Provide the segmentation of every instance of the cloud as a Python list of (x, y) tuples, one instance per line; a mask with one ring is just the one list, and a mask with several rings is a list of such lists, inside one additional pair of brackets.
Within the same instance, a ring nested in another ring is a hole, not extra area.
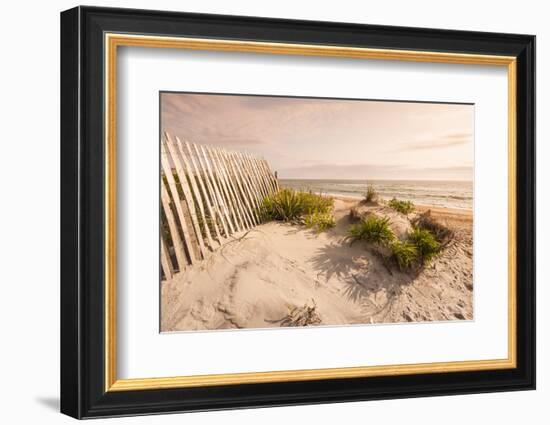
[(427, 167), (412, 167), (404, 165), (356, 164), (352, 165), (330, 164), (325, 164), (327, 163), (300, 167), (284, 168), (277, 171), (280, 178), (287, 179), (351, 179), (355, 180), (374, 179), (401, 179), (405, 180), (409, 179), (458, 180), (473, 180), (473, 166)]
[(403, 168), (402, 166), (390, 165), (366, 164), (345, 165), (324, 163), (322, 164), (309, 165), (301, 167), (295, 167), (278, 170), (280, 178), (320, 179), (360, 179), (373, 178), (382, 175), (393, 175)]
[(471, 139), (473, 136), (473, 134), (471, 133), (451, 133), (446, 136), (447, 139), (464, 139), (471, 140)]
[(396, 148), (397, 151), (426, 150), (437, 149), (441, 149), (469, 144), (473, 141), (473, 137), (471, 133), (452, 133), (440, 137), (428, 140), (424, 140), (403, 144)]

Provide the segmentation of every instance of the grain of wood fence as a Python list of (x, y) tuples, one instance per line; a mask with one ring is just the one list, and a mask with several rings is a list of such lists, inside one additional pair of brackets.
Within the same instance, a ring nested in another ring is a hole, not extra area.
[(279, 190), (277, 179), (266, 161), (247, 153), (231, 151), (222, 148), (191, 143), (165, 133), (161, 141), (161, 267), (164, 279), (171, 279), (174, 273), (183, 270), (188, 266), (206, 259), (213, 250), (220, 246), (234, 233), (245, 231), (259, 224), (262, 219), (260, 211), (264, 198)]

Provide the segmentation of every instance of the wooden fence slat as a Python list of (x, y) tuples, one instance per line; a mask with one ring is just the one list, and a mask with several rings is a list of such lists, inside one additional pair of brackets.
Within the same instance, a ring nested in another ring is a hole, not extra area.
[(269, 195), (269, 192), (265, 183), (263, 174), (262, 173), (255, 158), (252, 158), (252, 156), (248, 155), (246, 157), (251, 164), (254, 169), (254, 171), (258, 177), (259, 184), (262, 189), (263, 196), (265, 196)]
[(260, 179), (261, 184), (261, 188), (262, 186), (264, 192), (264, 196), (269, 196), (271, 192), (270, 192), (268, 184), (266, 180), (266, 177), (260, 165), (258, 158), (250, 157), (249, 155), (249, 159), (253, 162), (255, 169), (256, 169)]
[(262, 203), (263, 197), (258, 184), (258, 179), (252, 168), (251, 164), (247, 160), (245, 155), (241, 153), (242, 154), (237, 154), (237, 162), (238, 160), (244, 177), (250, 190), (256, 201), (258, 208)]
[(235, 191), (240, 204), (242, 209), (249, 224), (249, 228), (257, 224), (257, 221), (254, 215), (254, 209), (255, 208), (251, 207), (249, 197), (243, 188), (241, 180), (238, 175), (233, 162), (228, 153), (226, 149), (221, 149), (220, 153), (224, 159), (228, 167), (229, 172), (233, 177), (233, 184), (235, 187)]
[(235, 169), (242, 183), (242, 185), (246, 193), (245, 196), (249, 201), (252, 207), (252, 211), (253, 215), (258, 223), (260, 222), (260, 216), (259, 212), (261, 203), (260, 205), (259, 199), (257, 195), (254, 191), (250, 184), (250, 181), (247, 175), (247, 170), (243, 166), (242, 159), (240, 155), (236, 152), (232, 152), (231, 155)]
[(270, 193), (273, 193), (275, 190), (275, 186), (273, 177), (270, 169), (265, 160), (266, 159), (261, 159), (260, 162), (265, 173), (267, 182), (268, 182), (270, 189)]
[(228, 205), (228, 209), (235, 225), (237, 231), (244, 230), (244, 223), (241, 218), (236, 205), (232, 198), (224, 171), (223, 165), (219, 162), (214, 148), (210, 147), (207, 147), (207, 151), (209, 155), (215, 171), (218, 176), (220, 183), (220, 187), (222, 188), (222, 192), (226, 200), (226, 204)]
[(261, 169), (263, 173), (266, 184), (267, 185), (269, 194), (273, 193), (274, 189), (271, 178), (270, 177), (268, 168), (267, 170), (263, 159), (258, 159), (258, 162)]
[[(223, 242), (223, 238), (222, 234), (226, 229), (221, 212), (216, 199), (216, 195), (210, 181), (206, 168), (202, 162), (197, 146), (186, 141), (187, 150), (189, 151), (189, 156), (197, 172), (197, 178), (202, 189), (206, 200), (206, 205), (208, 209), (218, 240), (220, 244)], [(191, 145), (194, 148), (191, 151)], [(197, 159), (195, 163), (195, 158)]]
[(174, 249), (179, 271), (182, 272), (185, 266), (190, 263), (186, 259), (182, 240), (179, 233), (174, 215), (170, 206), (170, 198), (167, 190), (164, 183), (161, 180), (161, 201), (164, 213), (167, 220), (168, 225)]
[(222, 239), (217, 221), (216, 214), (216, 207), (210, 197), (213, 196), (207, 190), (206, 185), (204, 179), (207, 179), (206, 172), (197, 164), (198, 160), (196, 161), (189, 142), (185, 140), (185, 146), (189, 155), (189, 157), (194, 169), (196, 179), (198, 180), (200, 188), (202, 191), (204, 202), (206, 205), (212, 225), (216, 234), (216, 238), (221, 245)]
[(167, 244), (161, 232), (160, 244), (161, 258), (161, 267), (164, 274), (166, 280), (171, 280), (174, 274), (174, 270), (172, 264), (169, 254)]
[(254, 171), (255, 175), (257, 176), (258, 182), (258, 187), (260, 191), (262, 199), (268, 196), (269, 194), (266, 183), (265, 183), (263, 174), (262, 174), (257, 162), (255, 158), (251, 157), (250, 155), (246, 155), (246, 159), (251, 163), (251, 167)]
[(216, 216), (222, 225), (225, 237), (229, 236), (229, 232), (222, 209), (222, 208), (215, 190), (214, 189), (214, 185), (213, 178), (208, 170), (197, 145), (193, 143), (193, 148), (197, 157), (197, 161), (198, 161), (202, 169), (202, 174), (207, 187), (210, 193), (210, 197), (216, 210)]
[(246, 159), (245, 155), (241, 153), (236, 155), (238, 161), (239, 161), (242, 172), (246, 182), (252, 194), (256, 200), (256, 204), (258, 205), (258, 209), (262, 205), (262, 201), (263, 197), (258, 186), (258, 182), (254, 171)]
[(262, 159), (263, 166), (266, 172), (267, 176), (272, 188), (272, 190), (276, 192), (278, 190), (277, 186), (277, 182), (275, 178), (273, 173), (270, 168), (269, 165), (265, 159)]
[(234, 159), (234, 154), (238, 154), (235, 152), (229, 151), (225, 149), (221, 149), (222, 153), (234, 177), (235, 185), (235, 190), (239, 195), (239, 196), (242, 201), (242, 207), (245, 212), (247, 219), (251, 224), (251, 227), (256, 226), (258, 223), (256, 212), (256, 207), (251, 196), (246, 189), (245, 183), (239, 174), (238, 165)]
[(245, 212), (247, 210), (243, 206), (242, 201), (238, 195), (238, 193), (234, 183), (232, 181), (229, 168), (223, 157), (220, 152), (219, 148), (214, 148), (214, 153), (219, 162), (222, 164), (223, 170), (229, 191), (235, 207), (237, 214), (242, 225), (243, 231), (251, 227), (251, 224)]
[(203, 201), (202, 196), (196, 183), (194, 173), (190, 163), (183, 149), (183, 145), (177, 136), (176, 139), (176, 148), (182, 160), (191, 184), (191, 188), (198, 205), (198, 207), (202, 220), (203, 225), (208, 243), (211, 249), (214, 249), (214, 244), (208, 224), (205, 213), (204, 206), (205, 202)]
[(257, 163), (261, 173), (262, 173), (264, 181), (268, 191), (268, 193), (272, 193), (273, 189), (269, 176), (266, 169), (265, 168), (263, 162), (263, 160), (259, 159), (257, 159)]
[(234, 151), (233, 156), (236, 162), (237, 170), (241, 176), (245, 187), (248, 193), (248, 197), (254, 202), (256, 203), (256, 214), (259, 222), (260, 221), (259, 210), (262, 204), (257, 192), (251, 179), (250, 172), (247, 168), (242, 156), (235, 152)]
[(179, 200), (179, 195), (177, 190), (177, 186), (172, 173), (172, 169), (167, 157), (168, 153), (167, 151), (163, 155), (161, 151), (161, 165), (167, 180), (170, 191), (172, 195), (178, 216), (179, 221), (184, 235), (184, 241), (188, 251), (190, 262), (192, 264), (196, 262), (196, 258), (194, 250), (189, 237), (185, 237), (185, 235), (190, 235), (190, 230), (187, 224), (182, 206)]
[(214, 148), (215, 155), (219, 162), (223, 164), (224, 172), (227, 181), (227, 185), (231, 194), (231, 199), (233, 199), (237, 213), (242, 224), (243, 229), (247, 229), (251, 227), (252, 223), (249, 219), (246, 208), (244, 206), (243, 200), (240, 195), (237, 183), (233, 174), (233, 169), (227, 158), (224, 154), (224, 150), (220, 148)]
[(234, 166), (233, 162), (229, 156), (227, 150), (219, 147), (218, 151), (222, 159), (226, 165), (229, 177), (232, 184), (235, 195), (237, 199), (248, 228), (255, 226), (257, 224), (254, 217), (253, 212), (250, 208), (248, 198), (245, 193), (242, 189), (242, 183), (239, 178)]
[[(204, 160), (209, 174), (211, 178), (213, 187), (217, 197), (218, 203), (223, 214), (231, 234), (235, 232), (235, 230), (230, 217), (229, 211), (219, 188), (218, 182), (217, 182), (213, 172), (213, 168), (206, 153), (206, 151), (203, 145), (200, 145), (201, 151), (203, 155), (202, 157)], [(226, 234), (229, 236), (230, 232)]]
[(243, 229), (251, 228), (252, 224), (246, 214), (247, 209), (243, 207), (242, 201), (238, 195), (235, 183), (232, 179), (229, 166), (225, 160), (219, 148), (214, 148), (213, 150), (217, 160), (221, 167), (232, 199), (237, 213), (241, 222)]
[(259, 205), (263, 204), (265, 198), (267, 197), (268, 193), (265, 189), (265, 186), (262, 180), (262, 177), (256, 164), (253, 160), (253, 156), (249, 153), (245, 153), (241, 159), (247, 164), (251, 171), (249, 178), (251, 179), (251, 185), (253, 189), (257, 191), (257, 197)]
[[(169, 137), (168, 133), (165, 133), (165, 144), (168, 148), (168, 152), (174, 164), (184, 196), (183, 202), (185, 202), (195, 233), (202, 258), (206, 258), (207, 252), (203, 239), (202, 232), (196, 212), (194, 200), (190, 190), (189, 183), (186, 171), (181, 159), (174, 141)], [(182, 206), (182, 210), (185, 212), (185, 206)]]
[(272, 171), (267, 160), (264, 160), (266, 168), (268, 169), (271, 180), (273, 181), (275, 193), (279, 191), (279, 186), (278, 179), (276, 175), (276, 172)]

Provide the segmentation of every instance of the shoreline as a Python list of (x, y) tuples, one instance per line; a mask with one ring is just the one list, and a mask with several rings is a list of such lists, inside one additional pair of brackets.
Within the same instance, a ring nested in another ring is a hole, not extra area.
[[(444, 215), (451, 216), (456, 215), (462, 217), (466, 217), (473, 218), (473, 209), (450, 207), (436, 205), (418, 204), (414, 203), (415, 210), (422, 213), (430, 210), (433, 214), (438, 215)], [(333, 199), (348, 203), (360, 203), (365, 197), (356, 197), (344, 195), (332, 194), (327, 193), (326, 195), (332, 197)], [(383, 199), (384, 203), (389, 200)]]
[[(462, 208), (454, 206), (436, 205), (424, 204), (413, 202), (415, 207), (424, 211), (428, 209), (437, 210), (447, 210), (455, 212), (458, 214), (464, 213), (465, 214), (472, 213), (474, 208)], [(336, 193), (326, 192), (322, 192), (321, 195), (330, 197), (335, 199), (339, 199), (345, 201), (354, 201), (359, 202), (363, 200), (365, 196), (357, 195), (344, 195)], [(387, 202), (392, 198), (386, 198), (380, 197), (383, 202)]]

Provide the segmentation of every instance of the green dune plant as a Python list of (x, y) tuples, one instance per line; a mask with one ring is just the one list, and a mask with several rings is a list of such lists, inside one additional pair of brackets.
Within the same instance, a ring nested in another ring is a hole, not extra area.
[(310, 192), (301, 192), (286, 188), (276, 193), (269, 196), (264, 199), (261, 210), (264, 220), (271, 220), (302, 223), (308, 224), (312, 227), (319, 229), (326, 229), (334, 225), (333, 210), (333, 199), (326, 196), (314, 194)]
[(401, 213), (406, 215), (410, 213), (414, 210), (414, 204), (410, 201), (406, 201), (395, 199), (397, 198), (393, 198), (388, 202), (388, 206)]
[(410, 242), (406, 241), (395, 240), (389, 244), (390, 252), (391, 250), (390, 258), (394, 260), (400, 270), (408, 269), (418, 260), (419, 256), (419, 252), (417, 246)]
[(384, 246), (391, 242), (395, 237), (389, 225), (389, 218), (380, 218), (372, 215), (364, 218), (357, 224), (351, 225), (348, 232), (353, 241), (362, 240)]
[(435, 239), (434, 235), (428, 230), (415, 227), (412, 232), (408, 236), (408, 241), (417, 247), (419, 257), (419, 261), (423, 264), (427, 263), (432, 259), (438, 254), (440, 250), (440, 246), (439, 242)]
[(368, 185), (367, 188), (367, 190), (364, 196), (365, 203), (366, 202), (371, 203), (376, 202), (377, 198), (378, 198), (378, 194), (374, 187), (372, 185)]
[(269, 196), (264, 199), (262, 207), (264, 216), (268, 220), (290, 221), (298, 219), (303, 212), (303, 204), (298, 192), (288, 189), (284, 189), (274, 194)]
[(304, 217), (304, 224), (309, 228), (313, 229), (319, 233), (327, 230), (335, 226), (335, 221), (334, 217), (332, 213), (326, 213), (317, 211)]
[(389, 225), (390, 220), (389, 217), (379, 217), (370, 215), (362, 218), (360, 222), (349, 227), (348, 233), (352, 241), (362, 240), (371, 243), (375, 244), (388, 250), (390, 254), (382, 253), (384, 258), (391, 261), (402, 271), (409, 269), (416, 265), (424, 265), (433, 259), (441, 251), (441, 245), (433, 234), (428, 230), (417, 227), (407, 234), (406, 240), (399, 240), (395, 235)]
[(303, 206), (303, 210), (305, 214), (324, 213), (332, 213), (334, 203), (334, 199), (330, 197), (316, 194), (309, 192), (298, 192)]
[(430, 232), (442, 247), (452, 239), (454, 235), (453, 231), (443, 224), (439, 222), (431, 216), (430, 209), (416, 217), (412, 222), (413, 226)]

